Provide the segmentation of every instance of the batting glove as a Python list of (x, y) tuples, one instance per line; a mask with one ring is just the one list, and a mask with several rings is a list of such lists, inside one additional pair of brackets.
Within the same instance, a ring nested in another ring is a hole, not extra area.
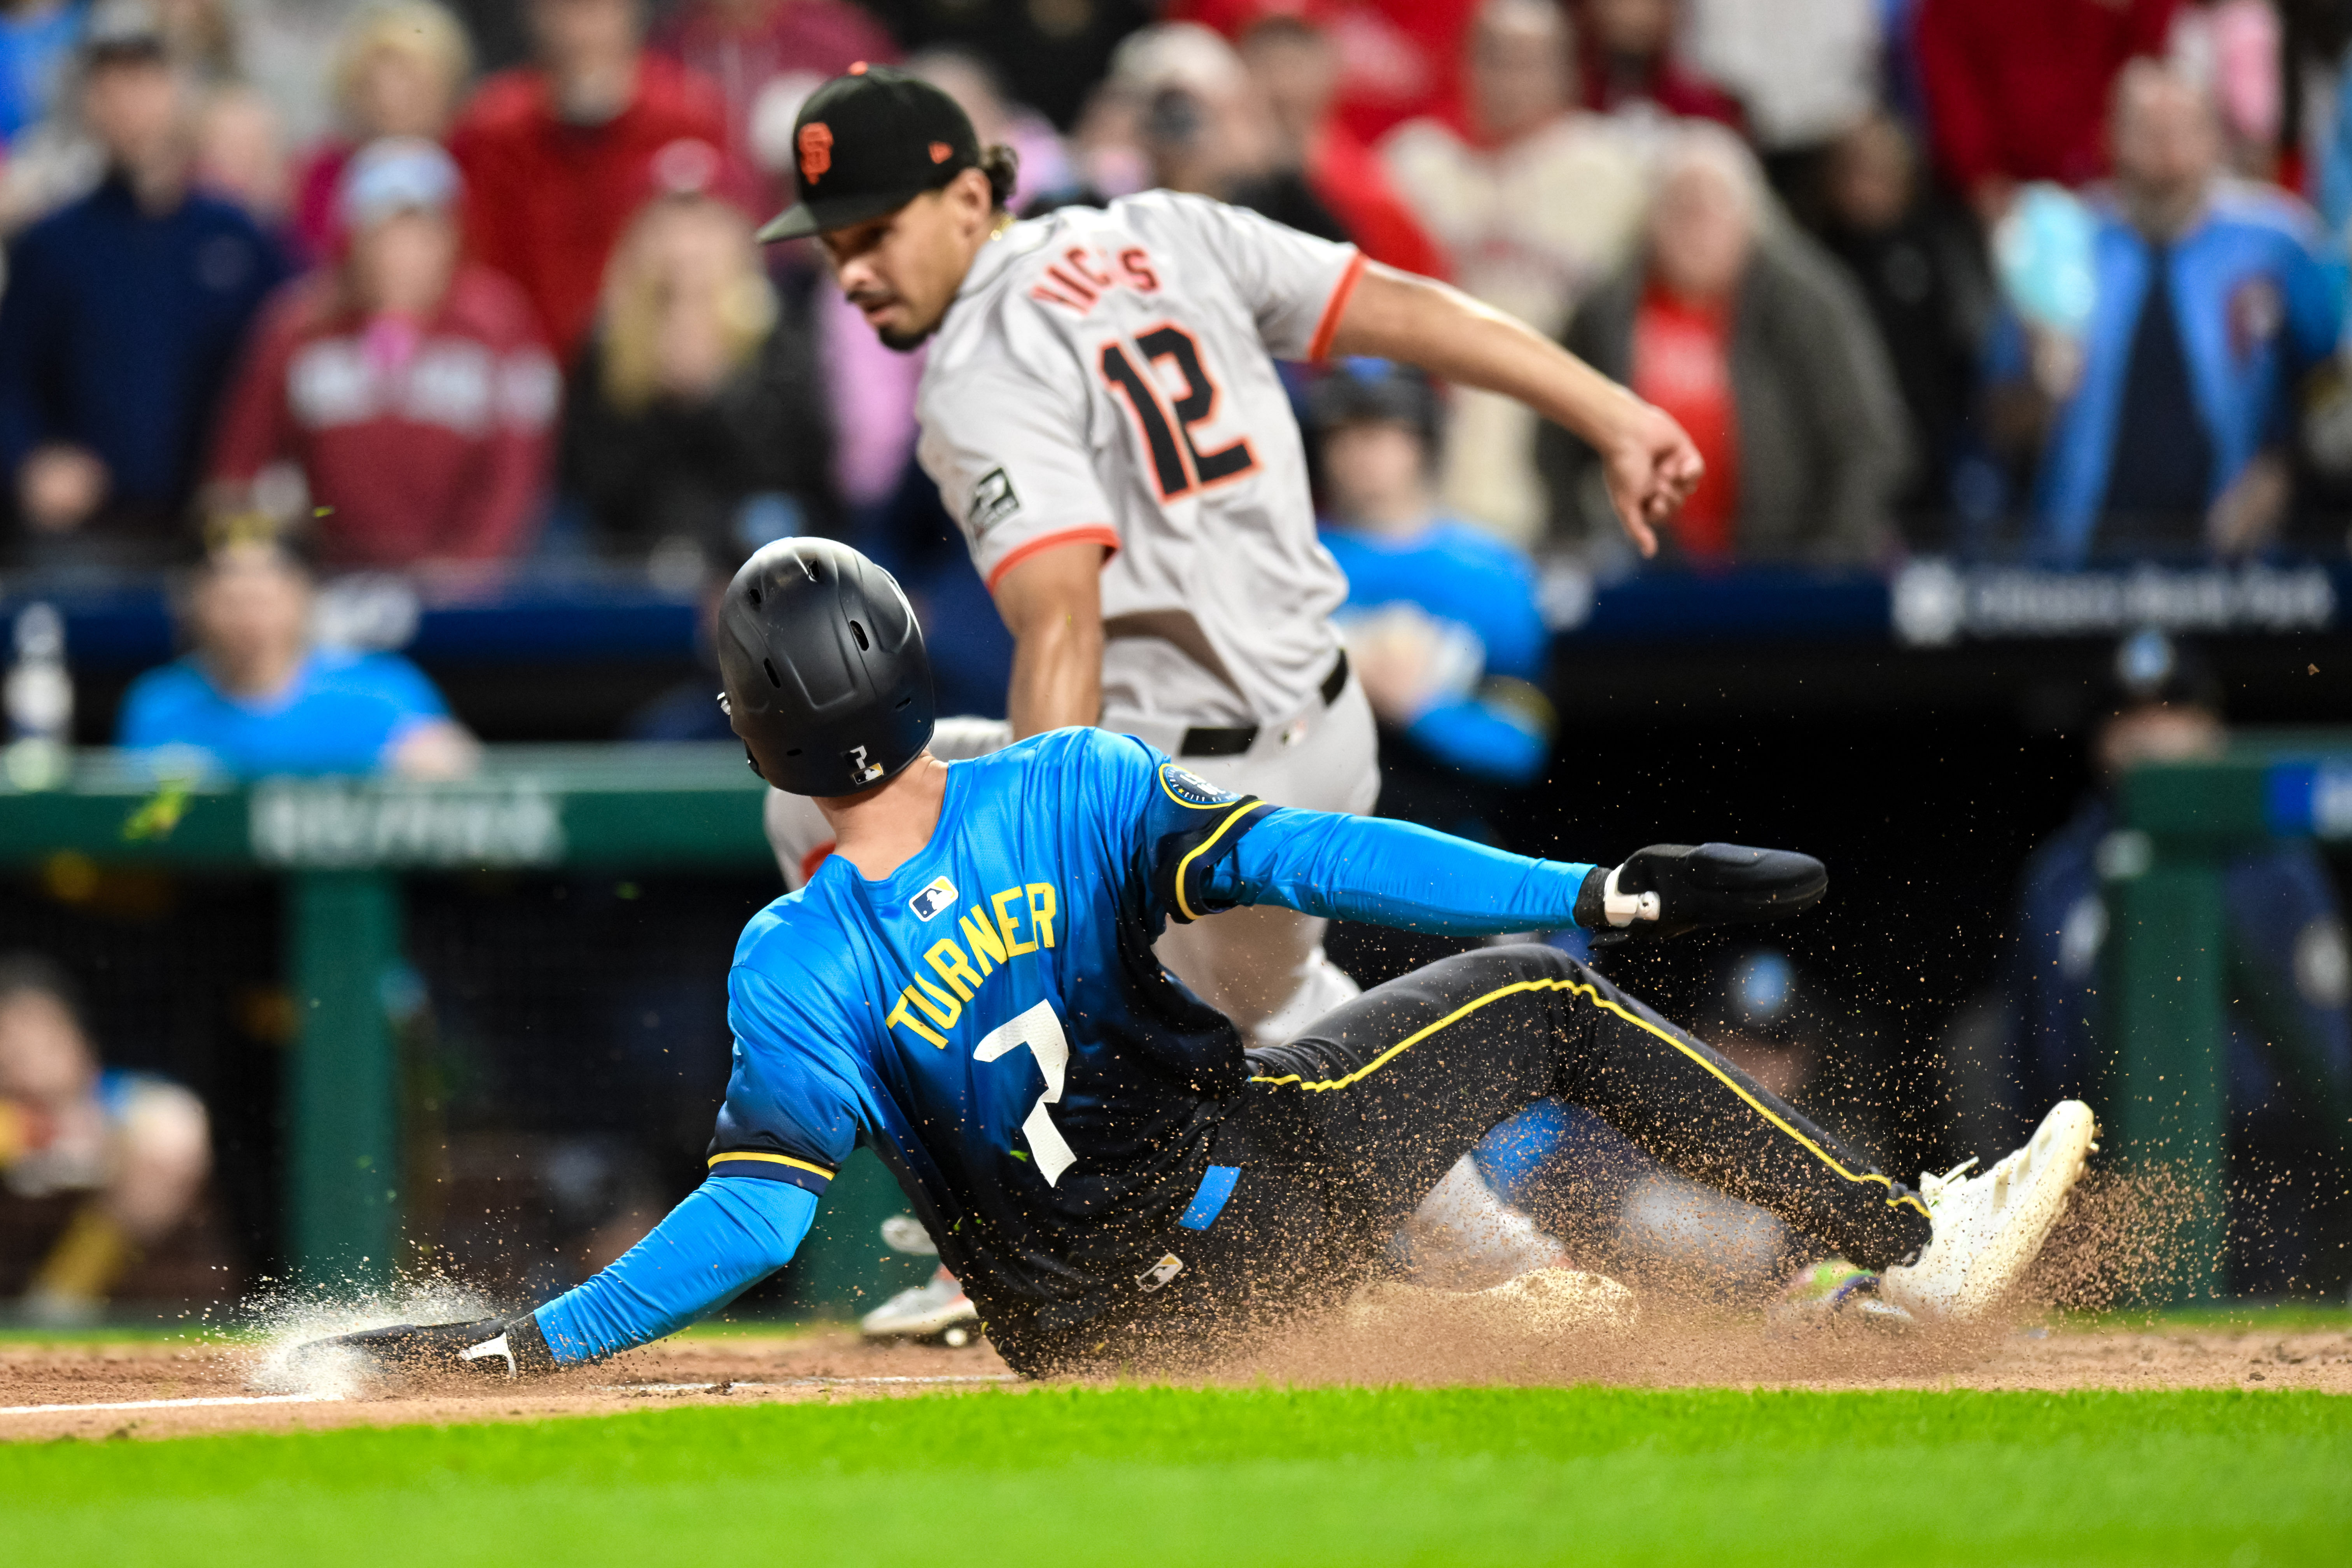
[(486, 1319), (469, 1322), (394, 1326), (344, 1334), (310, 1342), (298, 1349), (297, 1359), (338, 1348), (357, 1351), (381, 1373), (409, 1374), (457, 1374), (504, 1381), (542, 1374), (557, 1368), (532, 1313), (510, 1319)]
[(1578, 925), (1603, 942), (1631, 936), (1672, 937), (1703, 926), (1786, 919), (1815, 904), (1826, 892), (1826, 868), (1818, 859), (1794, 852), (1711, 843), (1699, 846), (1657, 845), (1643, 848), (1616, 868), (1595, 868), (1582, 884), (1573, 914)]

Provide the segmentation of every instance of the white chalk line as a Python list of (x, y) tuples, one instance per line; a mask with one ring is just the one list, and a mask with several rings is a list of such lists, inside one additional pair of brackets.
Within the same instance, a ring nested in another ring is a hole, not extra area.
[[(799, 1377), (776, 1380), (600, 1385), (592, 1392), (609, 1394), (676, 1394), (793, 1388), (1005, 1384), (1019, 1381), (1010, 1373), (931, 1376)], [(0, 1416), (177, 1408), (247, 1406), (342, 1402), (341, 1395), (297, 1393), (286, 1394), (189, 1397), (115, 1402), (37, 1405), (0, 1407)]]
[(233, 1406), (337, 1402), (340, 1396), (308, 1394), (194, 1397), (99, 1403), (42, 1405), (0, 1407), (0, 1415), (20, 1415), (67, 1413), (215, 1406)]

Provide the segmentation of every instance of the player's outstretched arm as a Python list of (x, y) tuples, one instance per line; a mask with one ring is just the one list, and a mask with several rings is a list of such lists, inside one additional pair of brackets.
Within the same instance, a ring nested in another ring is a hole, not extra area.
[(1248, 823), (1232, 854), (1217, 862), (1197, 903), (1186, 893), (1188, 909), (1268, 903), (1314, 915), (1470, 937), (1576, 926), (1598, 936), (1671, 936), (1708, 925), (1787, 918), (1809, 908), (1826, 892), (1826, 870), (1817, 859), (1795, 853), (1718, 844), (1649, 846), (1615, 868), (1531, 859), (1402, 822), (1276, 808)]
[(676, 1331), (719, 1307), (790, 1260), (812, 1224), (818, 1199), (812, 1194), (788, 1183), (716, 1175), (707, 1180), (629, 1252), (580, 1286), (520, 1318), (458, 1323), (402, 1325), (336, 1337), (302, 1347), (301, 1356), (339, 1350), (356, 1352), (388, 1372), (478, 1374), (499, 1379), (532, 1375), (597, 1361)]
[(1341, 310), (1329, 352), (1339, 356), (1367, 355), (1408, 362), (1446, 380), (1510, 396), (1584, 438), (1601, 457), (1611, 499), (1629, 536), (1646, 557), (1657, 552), (1655, 527), (1669, 521), (1696, 486), (1704, 470), (1696, 447), (1674, 419), (1524, 323), (1449, 286), (1369, 262)]

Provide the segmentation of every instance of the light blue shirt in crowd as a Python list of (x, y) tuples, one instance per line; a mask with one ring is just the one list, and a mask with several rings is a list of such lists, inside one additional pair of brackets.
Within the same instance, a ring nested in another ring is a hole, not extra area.
[(385, 765), (392, 749), (419, 727), (448, 719), (446, 706), (426, 676), (409, 661), (394, 654), (313, 650), (283, 692), (260, 700), (234, 698), (219, 690), (194, 655), (145, 673), (133, 682), (124, 700), (116, 739), (125, 748), (191, 747), (206, 754), (225, 772), (246, 778), (279, 774), (369, 773)]

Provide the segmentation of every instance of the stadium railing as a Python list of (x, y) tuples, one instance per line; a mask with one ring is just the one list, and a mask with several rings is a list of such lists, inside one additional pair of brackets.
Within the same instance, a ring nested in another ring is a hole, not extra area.
[[(2163, 1170), (2179, 1190), (2156, 1198), (2159, 1225), (2170, 1232), (2170, 1264), (2147, 1293), (2162, 1301), (2213, 1300), (2223, 1294), (2229, 1005), (2232, 991), (2224, 880), (2229, 856), (2248, 847), (2279, 839), (2352, 840), (2352, 731), (2240, 732), (2222, 759), (2146, 764), (2126, 774), (2119, 790), (2119, 827), (2099, 854), (2113, 914), (2105, 973), (2112, 992), (2110, 1063), (2103, 1109), (2112, 1150), (2127, 1169)], [(2341, 1121), (2347, 1106), (2333, 1111), (2339, 1139), (2352, 1141)]]
[[(83, 752), (61, 788), (23, 792), (0, 782), (0, 866), (32, 868), (69, 854), (106, 866), (277, 875), (284, 885), (286, 979), (298, 1022), (280, 1085), (285, 1115), (285, 1249), (299, 1279), (320, 1282), (384, 1280), (404, 1255), (404, 1079), (394, 1013), (403, 964), (404, 876), (599, 868), (633, 873), (762, 870), (773, 865), (761, 826), (761, 784), (745, 769), (740, 746), (490, 746), (474, 776), (450, 784), (352, 778), (279, 778), (251, 784), (160, 780), (150, 766), (118, 752)], [(904, 1210), (903, 1198), (880, 1162), (860, 1151), (830, 1188), (821, 1226), (794, 1263), (793, 1300), (819, 1310), (845, 1310), (923, 1277), (929, 1261), (886, 1255), (878, 1244), (881, 1221)]]

